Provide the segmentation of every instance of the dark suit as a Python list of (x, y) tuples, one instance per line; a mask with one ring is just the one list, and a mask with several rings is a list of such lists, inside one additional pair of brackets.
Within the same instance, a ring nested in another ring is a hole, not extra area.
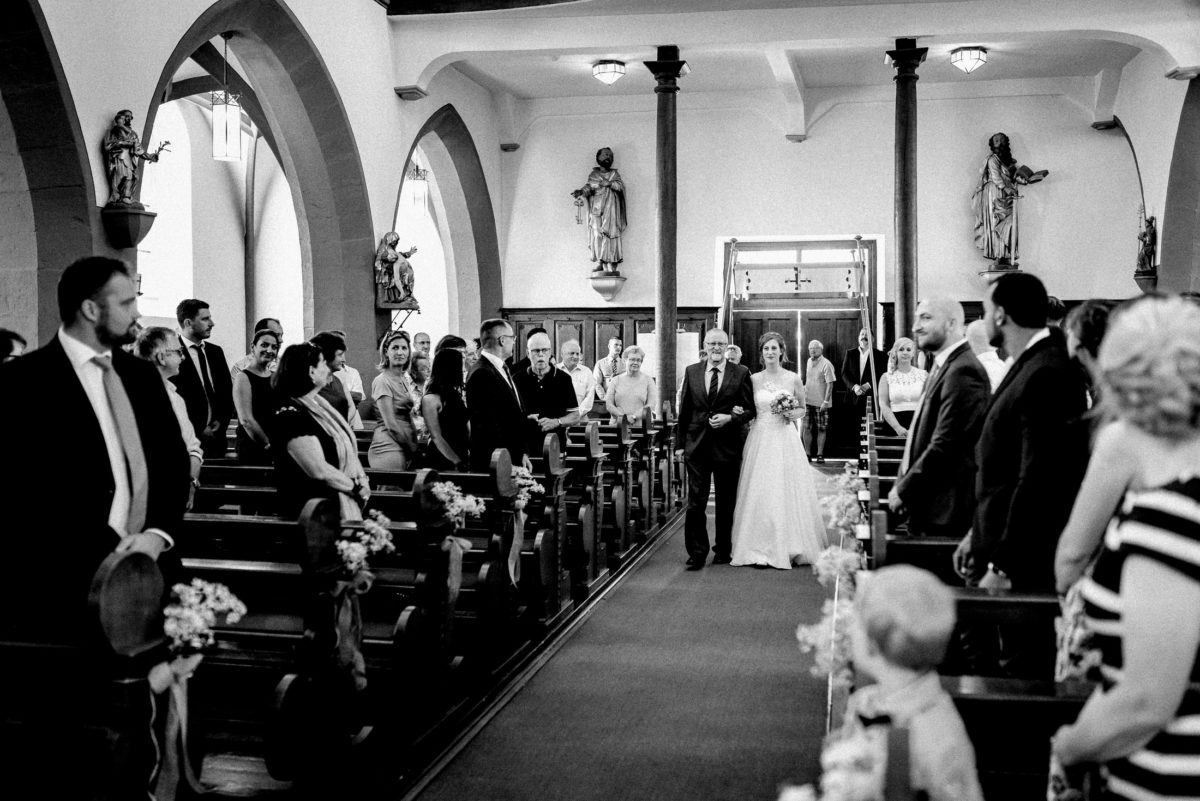
[(910, 531), (915, 534), (962, 537), (971, 526), (975, 507), (975, 450), (991, 396), (988, 375), (965, 340), (949, 353), (943, 366), (924, 389), (922, 402), (908, 434), (908, 469), (896, 482), (896, 490), (907, 510)]
[(516, 396), (503, 375), (486, 356), (481, 355), (476, 367), (467, 380), (466, 399), (470, 424), (470, 468), (476, 472), (487, 472), (493, 450), (497, 448), (507, 448), (514, 465), (519, 466), (525, 451), (525, 437), (528, 432), (527, 421)]
[[(745, 423), (756, 415), (750, 373), (747, 368), (727, 361), (724, 368), (725, 374), (715, 397), (709, 399), (710, 367), (708, 360), (686, 366), (677, 420), (684, 431), (684, 448), (688, 482), (688, 506), (685, 523), (685, 544), (689, 556), (699, 559), (707, 558), (709, 546), (706, 519), (710, 480), (715, 483), (716, 501), (714, 554), (719, 557), (728, 557), (732, 550), (731, 540), (733, 513), (741, 465), (742, 450), (746, 436)], [(714, 414), (732, 414), (736, 405), (744, 410), (721, 429), (714, 429), (707, 422)]]
[[(0, 459), (0, 483), (6, 527), (4, 570), (0, 593), (7, 611), (0, 619), (0, 628), (32, 634), (39, 639), (73, 642), (83, 637), (90, 583), (95, 570), (120, 539), (107, 523), (115, 488), (106, 446), (96, 414), (57, 336), (44, 347), (0, 367), (0, 419), (6, 424), (4, 457)], [(174, 536), (182, 517), (189, 487), (189, 459), (162, 379), (153, 365), (115, 349), (112, 367), (123, 383), (137, 421), (148, 472), (146, 528), (159, 528)], [(170, 585), (173, 556), (169, 551), (159, 558)]]
[[(1067, 355), (1063, 333), (1051, 327), (1049, 336), (1021, 353), (992, 397), (977, 447), (976, 511), (970, 549), (978, 572), (982, 573), (990, 562), (1009, 576), (1014, 590), (1051, 593), (1054, 589), (1054, 558), (1059, 536), (1067, 521), (1087, 465), (1089, 446), (1085, 383)], [(1051, 625), (1039, 627), (1001, 627), (1002, 655), (1009, 658), (1009, 673), (1047, 678), (1053, 666), (1054, 634)]]
[(208, 404), (194, 349), (180, 336), (180, 341), (184, 354), (179, 374), (171, 379), (185, 403), (196, 434), (201, 441), (206, 457), (219, 457), (224, 455), (227, 449), (227, 428), (234, 411), (232, 396), (232, 378), (222, 348), (205, 340), (204, 348), (214, 395), (212, 419), (220, 424), (213, 435), (206, 436), (205, 431), (209, 418)]
[[(874, 350), (874, 378), (868, 364), (864, 374), (860, 350), (856, 347), (847, 352), (844, 357), (840, 375), (844, 385), (849, 392), (848, 400), (853, 402), (858, 418), (864, 417), (868, 401), (876, 392), (878, 379), (887, 369), (887, 354), (878, 350)], [(865, 393), (861, 395), (855, 395), (851, 389), (856, 385), (860, 385)]]

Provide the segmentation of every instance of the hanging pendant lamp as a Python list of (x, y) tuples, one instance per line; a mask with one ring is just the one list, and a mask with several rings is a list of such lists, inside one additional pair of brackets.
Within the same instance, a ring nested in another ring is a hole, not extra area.
[(215, 160), (224, 161), (240, 161), (242, 157), (241, 136), (241, 114), (240, 95), (228, 91), (227, 73), (228, 57), (228, 40), (232, 34), (223, 33), (224, 45), (224, 57), (222, 73), (222, 89), (211, 92), (212, 122), (212, 155)]

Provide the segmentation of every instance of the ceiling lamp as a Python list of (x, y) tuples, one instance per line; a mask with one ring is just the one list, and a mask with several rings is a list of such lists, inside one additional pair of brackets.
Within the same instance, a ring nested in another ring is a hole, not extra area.
[(211, 92), (212, 120), (212, 155), (215, 160), (226, 161), (238, 161), (242, 160), (241, 135), (242, 120), (241, 116), (240, 95), (229, 92), (227, 80), (228, 50), (228, 40), (232, 34), (223, 32), (224, 52), (222, 88)]
[(594, 64), (592, 70), (593, 76), (598, 80), (608, 85), (612, 85), (622, 77), (626, 71), (624, 62), (613, 60), (603, 60)]
[(953, 65), (965, 73), (969, 74), (987, 62), (987, 50), (981, 46), (958, 47), (951, 51), (950, 60)]

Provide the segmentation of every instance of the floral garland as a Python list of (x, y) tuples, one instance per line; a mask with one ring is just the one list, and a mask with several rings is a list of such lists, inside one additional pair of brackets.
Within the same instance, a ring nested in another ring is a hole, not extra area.
[(465, 495), (459, 487), (452, 482), (436, 482), (429, 487), (433, 495), (443, 504), (445, 517), (449, 521), (460, 527), (464, 524), (466, 515), (475, 516), (482, 515), (486, 509), (484, 502), (472, 495)]
[(225, 585), (194, 579), (190, 584), (178, 583), (173, 586), (172, 593), (179, 601), (165, 608), (164, 633), (171, 641), (170, 649), (177, 654), (199, 651), (216, 643), (213, 629), (219, 615), (224, 617), (226, 623), (236, 623), (247, 613), (246, 607)]
[(834, 494), (821, 499), (821, 503), (830, 514), (830, 528), (840, 535), (854, 537), (857, 525), (867, 522), (859, 497), (859, 492), (867, 489), (864, 483), (858, 476), (854, 463), (847, 463), (845, 470), (833, 480), (836, 490)]
[(852, 541), (852, 547), (848, 548), (838, 545), (833, 545), (826, 548), (819, 554), (813, 568), (821, 585), (830, 588), (840, 580), (847, 586), (852, 588), (856, 573), (866, 567), (865, 554), (858, 548), (857, 541)]
[(514, 503), (515, 508), (524, 509), (533, 494), (542, 495), (546, 492), (544, 487), (533, 478), (531, 471), (523, 467), (516, 466), (512, 467), (512, 477), (517, 486), (518, 491)]
[(395, 550), (392, 535), (388, 528), (392, 522), (378, 510), (371, 510), (363, 521), (362, 529), (351, 529), (343, 531), (342, 538), (337, 541), (335, 546), (347, 571), (353, 574), (366, 569), (368, 557), (383, 551), (391, 552)]
[(816, 678), (828, 678), (834, 688), (849, 688), (853, 682), (853, 672), (851, 666), (852, 647), (849, 633), (854, 615), (852, 597), (842, 597), (836, 600), (828, 599), (823, 603), (821, 620), (814, 624), (800, 624), (795, 632), (801, 652), (814, 654), (814, 663), (809, 672)]
[(826, 742), (820, 758), (822, 770), (819, 795), (812, 785), (784, 787), (777, 801), (883, 801), (881, 791), (884, 784), (884, 771), (886, 767), (886, 741), (882, 736), (882, 729), (862, 729), (851, 735), (830, 737)]

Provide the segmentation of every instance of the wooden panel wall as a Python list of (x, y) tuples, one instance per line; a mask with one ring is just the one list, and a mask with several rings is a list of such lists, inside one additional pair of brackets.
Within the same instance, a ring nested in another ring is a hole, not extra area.
[[(583, 363), (591, 366), (608, 354), (607, 342), (612, 336), (621, 339), (624, 347), (637, 344), (639, 334), (654, 332), (654, 309), (650, 307), (626, 307), (622, 308), (503, 308), (501, 315), (512, 324), (517, 338), (514, 350), (514, 360), (520, 360), (525, 354), (526, 334), (535, 327), (545, 328), (552, 338), (556, 359), (561, 344), (571, 338), (580, 339)], [(707, 330), (715, 325), (717, 307), (683, 307), (678, 310), (678, 326), (687, 331), (700, 333), (701, 342)]]

